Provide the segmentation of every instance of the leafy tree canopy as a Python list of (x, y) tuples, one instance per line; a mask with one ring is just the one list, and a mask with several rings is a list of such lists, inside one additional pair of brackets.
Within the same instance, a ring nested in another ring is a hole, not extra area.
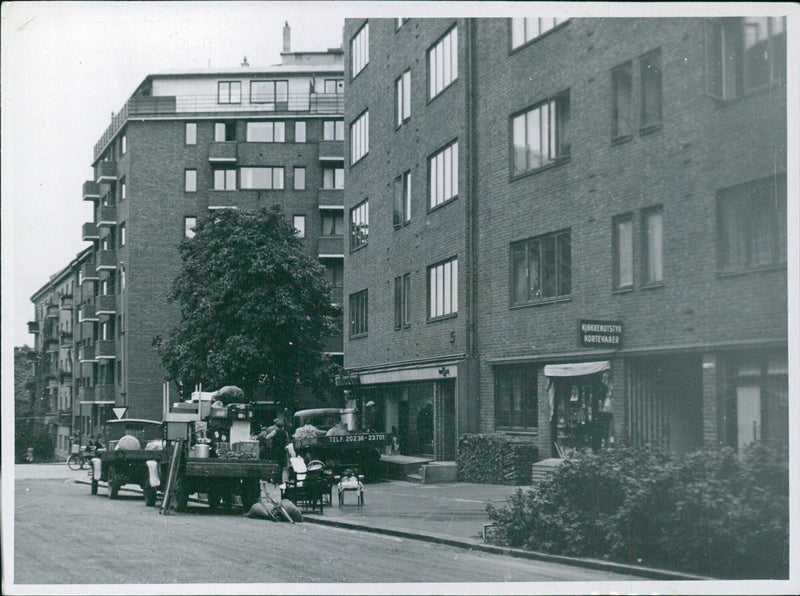
[(325, 280), (323, 266), (315, 259), (305, 254), (292, 226), (288, 223), (281, 208), (277, 207), (250, 212), (231, 209), (215, 211), (197, 223), (195, 236), (180, 243), (182, 270), (174, 281), (169, 299), (180, 304), (181, 322), (165, 337), (156, 337), (154, 343), (169, 375), (185, 389), (200, 383), (207, 387), (239, 385), (250, 398), (260, 380), (265, 383), (268, 397), (292, 406), (298, 388), (304, 385), (318, 394), (330, 385), (336, 367), (322, 352), (323, 340), (338, 330), (338, 311), (331, 303), (330, 285)]

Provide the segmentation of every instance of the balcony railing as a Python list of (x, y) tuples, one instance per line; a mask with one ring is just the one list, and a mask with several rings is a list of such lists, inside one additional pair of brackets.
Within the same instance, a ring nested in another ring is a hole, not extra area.
[(343, 209), (344, 201), (344, 193), (343, 189), (319, 189), (318, 194), (318, 202), (320, 207), (332, 208), (335, 207)]
[(238, 143), (234, 142), (213, 142), (209, 144), (209, 161), (213, 162), (236, 163), (238, 156)]
[(85, 222), (82, 227), (82, 239), (85, 241), (91, 241), (100, 239), (99, 231), (96, 224), (93, 222)]
[(87, 345), (85, 346), (81, 346), (79, 350), (79, 361), (82, 363), (89, 363), (98, 362), (95, 354), (95, 345)]
[(73, 306), (72, 296), (68, 296), (64, 295), (65, 296), (61, 296), (59, 303), (59, 308), (62, 310), (71, 310)]
[(103, 270), (115, 270), (117, 266), (116, 251), (114, 250), (101, 250), (96, 253), (96, 264), (95, 266), (98, 271)]
[(103, 402), (111, 401), (111, 402), (115, 401), (115, 386), (111, 384), (102, 384), (94, 386), (95, 392), (95, 397), (94, 401)]
[(98, 317), (95, 311), (95, 305), (89, 303), (81, 305), (79, 312), (79, 322), (92, 321), (99, 321)]
[(30, 321), (28, 322), (27, 323), (28, 329), (28, 333), (33, 334), (38, 334), (39, 332), (39, 322), (37, 321)]
[(115, 340), (100, 340), (95, 343), (95, 355), (97, 359), (112, 359), (116, 358), (116, 344)]
[(343, 286), (331, 286), (331, 302), (335, 304), (342, 304), (343, 296)]
[(117, 211), (115, 206), (111, 205), (99, 205), (95, 211), (95, 224), (99, 227), (112, 227), (116, 225), (117, 219)]
[(322, 348), (323, 352), (332, 353), (343, 353), (343, 337), (341, 334), (332, 337), (324, 338), (322, 344)]
[(318, 239), (318, 252), (319, 256), (344, 256), (344, 236), (320, 236)]
[(45, 351), (48, 353), (53, 354), (58, 352), (60, 343), (58, 338), (48, 338), (45, 343)]
[(114, 315), (116, 312), (116, 295), (98, 295), (95, 300), (95, 311), (97, 315)]
[(103, 160), (96, 163), (95, 168), (95, 178), (97, 183), (115, 181), (117, 178), (117, 165), (115, 161), (109, 161)]
[(344, 160), (344, 140), (335, 141), (337, 140), (321, 140), (319, 143), (319, 158), (322, 160), (328, 159), (335, 160)]
[(96, 268), (94, 263), (85, 263), (81, 266), (80, 275), (80, 280), (82, 285), (84, 282), (93, 281), (98, 281), (99, 277), (97, 273)]
[(46, 310), (46, 318), (59, 318), (59, 308), (57, 304), (48, 304)]
[(218, 113), (230, 115), (245, 114), (251, 115), (255, 112), (263, 112), (271, 115), (322, 114), (342, 115), (344, 110), (344, 95), (340, 93), (308, 93), (304, 92), (289, 94), (284, 101), (254, 103), (249, 101), (247, 86), (245, 81), (242, 102), (233, 104), (219, 104), (217, 95), (141, 96), (131, 97), (117, 114), (113, 116), (110, 124), (94, 148), (94, 160), (98, 159), (106, 147), (125, 123), (129, 117), (139, 117), (156, 116), (167, 114), (199, 114)]
[(65, 346), (72, 342), (73, 335), (72, 330), (62, 330), (59, 334), (60, 345)]
[(83, 200), (89, 200), (94, 201), (100, 198), (100, 190), (99, 185), (97, 182), (89, 180), (83, 183)]

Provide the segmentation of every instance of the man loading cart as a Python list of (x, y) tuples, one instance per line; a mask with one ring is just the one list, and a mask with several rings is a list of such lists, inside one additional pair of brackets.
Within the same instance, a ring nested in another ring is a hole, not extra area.
[(267, 459), (276, 462), (282, 466), (285, 464), (285, 450), (286, 446), (289, 442), (289, 437), (284, 427), (284, 423), (279, 419), (275, 419), (274, 424), (269, 427), (263, 427), (257, 438), (259, 442), (259, 454), (261, 459)]

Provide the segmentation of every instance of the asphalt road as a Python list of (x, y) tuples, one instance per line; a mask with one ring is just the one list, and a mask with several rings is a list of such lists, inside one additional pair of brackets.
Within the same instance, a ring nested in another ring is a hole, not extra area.
[(212, 515), (205, 507), (196, 505), (186, 514), (159, 515), (157, 509), (145, 507), (141, 497), (123, 491), (117, 501), (102, 495), (92, 496), (88, 487), (69, 478), (85, 478), (86, 471), (72, 472), (58, 468), (54, 472), (31, 466), (26, 471), (17, 466), (15, 496), (14, 584), (39, 583), (67, 584), (278, 583), (510, 582), (567, 581), (617, 581), (620, 589), (630, 591), (630, 577), (546, 562), (524, 560), (423, 542), (307, 523), (294, 525), (245, 518), (236, 512)]

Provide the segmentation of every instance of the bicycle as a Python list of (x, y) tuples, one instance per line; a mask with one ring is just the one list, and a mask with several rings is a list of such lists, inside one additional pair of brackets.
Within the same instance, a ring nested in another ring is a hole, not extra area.
[(91, 459), (94, 455), (94, 451), (89, 451), (85, 449), (81, 449), (78, 453), (74, 453), (70, 454), (67, 460), (67, 464), (70, 470), (76, 471), (84, 468), (84, 466), (91, 466)]

